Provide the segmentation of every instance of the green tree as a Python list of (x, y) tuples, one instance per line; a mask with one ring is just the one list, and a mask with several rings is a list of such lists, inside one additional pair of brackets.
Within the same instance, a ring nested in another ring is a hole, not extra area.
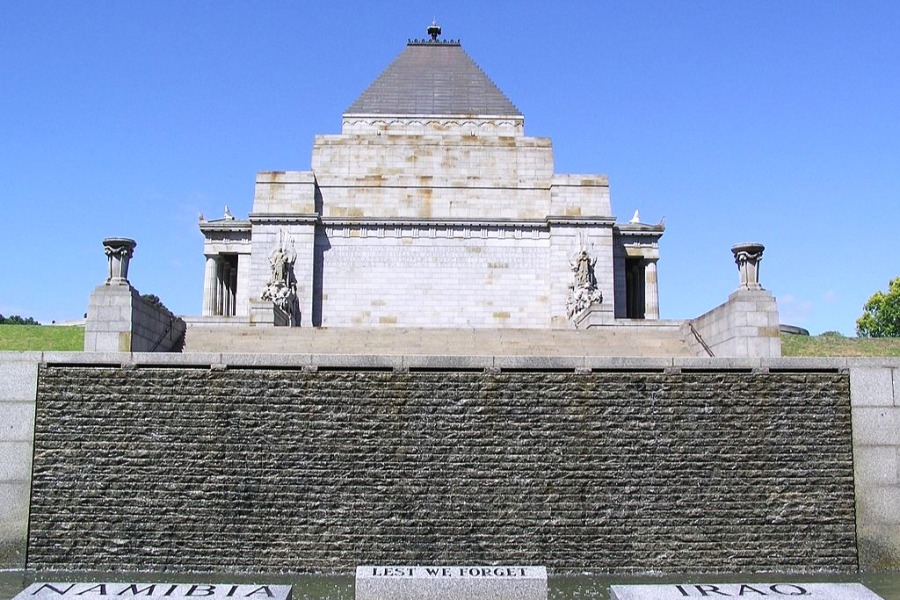
[(0, 313), (0, 324), (21, 325), (39, 325), (40, 323), (30, 317), (24, 318), (18, 315), (14, 315), (10, 317), (5, 317)]
[(879, 291), (872, 295), (864, 306), (864, 313), (857, 321), (857, 334), (861, 337), (900, 337), (900, 277), (896, 277), (890, 281), (887, 293)]

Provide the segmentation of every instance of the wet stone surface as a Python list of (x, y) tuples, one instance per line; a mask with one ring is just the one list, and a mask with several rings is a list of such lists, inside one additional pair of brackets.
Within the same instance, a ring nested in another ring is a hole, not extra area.
[(717, 572), (853, 570), (857, 568), (848, 376), (830, 373), (729, 373), (391, 372), (234, 369), (53, 367), (41, 368), (36, 413), (34, 472), (28, 554), (28, 568), (213, 573), (352, 572), (358, 564), (540, 564), (555, 572)]

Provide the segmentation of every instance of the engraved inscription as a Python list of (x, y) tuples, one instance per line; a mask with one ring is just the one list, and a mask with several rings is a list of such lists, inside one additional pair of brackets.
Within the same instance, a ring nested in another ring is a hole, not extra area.
[(393, 246), (389, 247), (365, 246), (335, 246), (325, 254), (325, 262), (328, 266), (342, 269), (356, 267), (368, 268), (375, 267), (386, 267), (412, 269), (424, 267), (483, 268), (510, 268), (539, 269), (543, 267), (547, 253), (545, 248), (493, 248), (478, 246), (443, 246), (413, 247)]

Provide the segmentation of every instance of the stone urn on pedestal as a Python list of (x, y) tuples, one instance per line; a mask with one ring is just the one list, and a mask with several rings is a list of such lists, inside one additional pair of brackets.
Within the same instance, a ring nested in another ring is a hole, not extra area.
[(757, 243), (741, 243), (733, 246), (731, 250), (734, 255), (740, 276), (740, 284), (739, 289), (760, 290), (763, 288), (759, 282), (759, 265), (765, 248), (764, 245)]
[(106, 285), (128, 285), (128, 271), (130, 258), (133, 256), (133, 251), (136, 246), (135, 240), (127, 238), (115, 238), (107, 238), (103, 240), (104, 251), (108, 258), (108, 277), (106, 281)]

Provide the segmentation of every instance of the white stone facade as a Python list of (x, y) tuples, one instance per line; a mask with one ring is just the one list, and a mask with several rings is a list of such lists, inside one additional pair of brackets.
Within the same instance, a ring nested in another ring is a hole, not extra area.
[[(551, 140), (524, 136), (524, 119), (487, 78), (483, 95), (500, 108), (490, 114), (436, 115), (389, 111), (371, 92), (381, 78), (354, 104), (378, 113), (348, 111), (343, 117), (342, 134), (317, 136), (312, 151), (312, 171), (266, 172), (258, 173), (253, 209), (247, 221), (221, 220), (200, 222), (208, 258), (203, 316), (246, 319), (273, 275), (269, 257), (281, 239), (288, 238), (297, 255), (293, 266), (299, 315), (294, 325), (324, 327), (385, 326), (488, 328), (568, 328), (579, 321), (567, 312), (575, 286), (573, 263), (581, 251), (588, 252), (596, 281), (591, 290), (593, 323), (612, 324), (616, 318), (659, 318), (655, 271), (662, 226), (616, 225), (611, 208), (607, 176), (555, 174)], [(409, 44), (420, 63), (441, 52), (440, 65), (454, 61), (471, 70), (470, 60), (456, 44)], [(385, 73), (404, 81), (405, 74), (404, 53)]]

